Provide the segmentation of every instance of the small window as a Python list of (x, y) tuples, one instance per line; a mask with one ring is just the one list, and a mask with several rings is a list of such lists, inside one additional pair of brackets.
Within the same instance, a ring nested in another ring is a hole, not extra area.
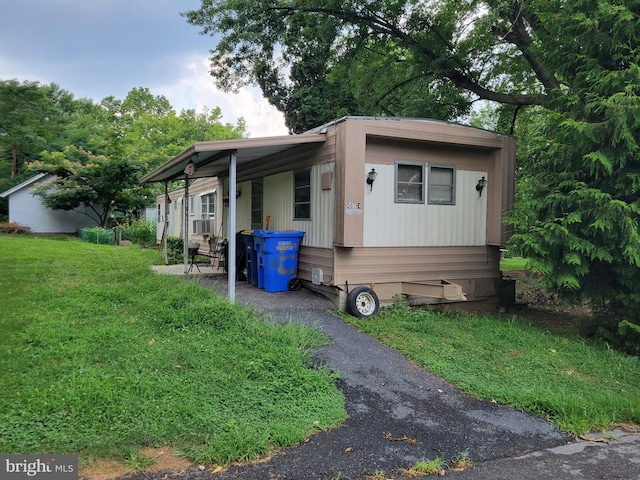
[(202, 195), (201, 198), (201, 220), (208, 220), (214, 216), (215, 212), (215, 195), (213, 192), (212, 194)]
[(189, 203), (189, 211), (190, 215), (195, 215), (195, 198), (194, 196), (190, 196)]
[(311, 204), (311, 169), (304, 169), (306, 170), (294, 171), (294, 220), (310, 220)]
[(424, 164), (396, 162), (396, 192), (395, 201), (398, 203), (424, 203)]
[(452, 167), (436, 166), (429, 166), (429, 178), (428, 201), (429, 204), (436, 204), (451, 205), (455, 204), (455, 169)]

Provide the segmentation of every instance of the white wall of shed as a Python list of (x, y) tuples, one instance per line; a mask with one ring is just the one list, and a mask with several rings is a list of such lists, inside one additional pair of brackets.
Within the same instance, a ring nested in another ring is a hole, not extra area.
[[(29, 227), (33, 233), (57, 233), (74, 234), (82, 228), (97, 226), (97, 221), (81, 212), (77, 211), (67, 211), (50, 209), (43, 205), (42, 198), (33, 193), (37, 185), (22, 189), (12, 194), (9, 199), (9, 221), (18, 223), (21, 225)], [(78, 210), (84, 210), (83, 205)]]

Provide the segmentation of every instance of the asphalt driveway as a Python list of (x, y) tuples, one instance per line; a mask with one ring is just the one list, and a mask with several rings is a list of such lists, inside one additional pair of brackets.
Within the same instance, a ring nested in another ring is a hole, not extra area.
[[(331, 431), (318, 433), (300, 446), (282, 450), (267, 459), (244, 465), (235, 465), (215, 474), (195, 467), (179, 472), (162, 472), (140, 475), (139, 479), (203, 479), (220, 480), (289, 479), (372, 479), (375, 472), (384, 472), (384, 478), (404, 478), (402, 472), (420, 460), (441, 457), (447, 461), (465, 452), (475, 464), (474, 468), (462, 473), (448, 472), (447, 476), (468, 479), (527, 479), (550, 478), (610, 479), (617, 478), (634, 480), (640, 478), (640, 438), (629, 432), (619, 432), (621, 439), (615, 446), (592, 442), (578, 441), (540, 418), (508, 407), (464, 395), (451, 385), (368, 336), (360, 333), (329, 311), (335, 308), (328, 299), (305, 289), (295, 292), (268, 293), (243, 283), (237, 283), (236, 300), (268, 313), (272, 321), (294, 321), (320, 328), (332, 342), (318, 352), (314, 358), (340, 374), (339, 388), (344, 392), (349, 417), (344, 425)], [(215, 275), (201, 280), (224, 295), (226, 291), (226, 280)], [(591, 461), (599, 456), (591, 449), (601, 449), (601, 456), (611, 460)]]

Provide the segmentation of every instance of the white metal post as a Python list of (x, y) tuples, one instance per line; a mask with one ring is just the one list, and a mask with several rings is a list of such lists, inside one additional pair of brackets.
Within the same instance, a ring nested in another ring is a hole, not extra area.
[(236, 259), (236, 192), (236, 170), (237, 162), (236, 153), (235, 151), (230, 154), (229, 185), (229, 230), (228, 253), (228, 298), (230, 302), (235, 303)]
[(185, 194), (183, 202), (184, 219), (183, 236), (183, 243), (184, 265), (184, 274), (188, 273), (188, 233), (188, 225), (189, 213), (188, 209), (189, 187), (189, 182), (188, 175), (185, 175)]

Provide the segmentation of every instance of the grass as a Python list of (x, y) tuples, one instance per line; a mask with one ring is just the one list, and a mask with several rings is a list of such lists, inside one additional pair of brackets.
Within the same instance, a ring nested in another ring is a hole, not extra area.
[(442, 457), (436, 457), (435, 459), (429, 460), (421, 459), (412, 467), (403, 471), (403, 476), (414, 477), (428, 475), (434, 475), (441, 476), (445, 474), (445, 469), (447, 468), (447, 464)]
[(91, 244), (73, 240), (46, 239), (13, 235), (0, 235), (0, 421), (0, 451), (4, 453), (79, 453), (80, 459), (119, 458), (137, 468), (148, 460), (131, 454), (145, 447), (171, 446), (196, 463), (221, 464), (250, 458), (276, 447), (299, 443), (315, 430), (331, 428), (345, 419), (344, 402), (333, 375), (323, 368), (311, 368), (310, 350), (328, 341), (319, 331), (290, 324), (268, 324), (258, 314), (227, 303), (193, 281), (153, 273), (148, 266), (161, 261), (159, 251)]
[(361, 330), (377, 338), (384, 344), (398, 350), (422, 366), (451, 382), (468, 394), (505, 404), (546, 417), (563, 430), (576, 434), (609, 427), (615, 424), (640, 424), (640, 369), (636, 360), (614, 351), (592, 345), (581, 339), (555, 335), (532, 326), (524, 320), (513, 316), (491, 316), (437, 312), (411, 308), (401, 303), (385, 309), (374, 319), (364, 320), (346, 316), (347, 320)]
[(500, 269), (505, 273), (516, 270), (527, 270), (528, 259), (520, 257), (515, 258), (505, 258), (501, 260), (500, 265)]

